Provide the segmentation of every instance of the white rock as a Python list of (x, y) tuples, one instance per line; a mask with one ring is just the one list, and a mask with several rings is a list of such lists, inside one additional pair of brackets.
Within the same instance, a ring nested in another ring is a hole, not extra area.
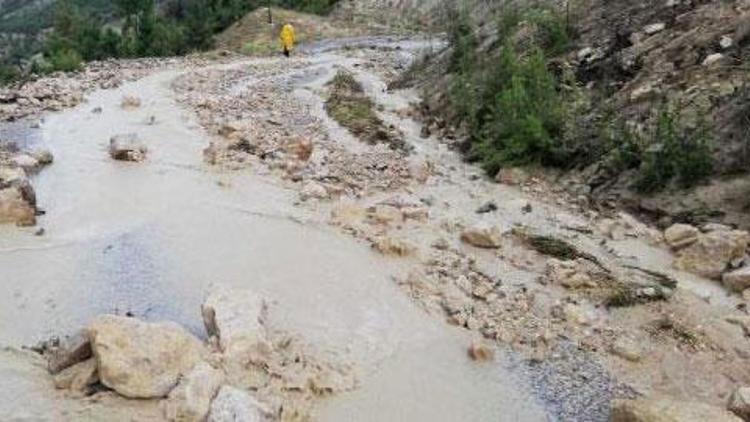
[(211, 405), (209, 414), (207, 420), (209, 422), (261, 422), (267, 420), (268, 411), (266, 407), (245, 391), (229, 386), (223, 386)]
[(729, 36), (725, 35), (720, 38), (719, 43), (720, 48), (725, 50), (733, 46), (733, 39)]
[(644, 28), (643, 32), (647, 35), (653, 35), (662, 31), (666, 28), (666, 27), (665, 23), (656, 23), (648, 25)]
[(690, 245), (698, 240), (699, 230), (691, 225), (683, 224), (675, 224), (667, 229), (664, 233), (665, 240), (672, 249), (678, 250)]
[(267, 353), (270, 349), (265, 326), (267, 307), (265, 300), (250, 290), (236, 289), (231, 289), (224, 286), (216, 286), (210, 293), (202, 306), (202, 316), (208, 334), (217, 338), (222, 352), (229, 357), (243, 357)]
[(300, 200), (306, 201), (312, 199), (317, 199), (321, 200), (328, 199), (329, 195), (327, 189), (321, 184), (314, 181), (310, 181), (305, 184), (300, 192)]
[(715, 53), (707, 56), (704, 60), (702, 64), (705, 66), (709, 66), (716, 63), (720, 61), (725, 57), (722, 53)]
[(750, 387), (744, 386), (735, 390), (731, 396), (728, 405), (728, 409), (741, 418), (745, 420), (750, 420)]
[(14, 165), (24, 169), (27, 172), (32, 172), (36, 171), (41, 167), (41, 163), (37, 159), (32, 156), (28, 154), (20, 154), (13, 157), (11, 161)]
[(495, 249), (502, 246), (502, 231), (496, 226), (489, 223), (481, 222), (463, 230), (460, 237), (463, 242), (476, 247), (482, 248)]
[(224, 373), (205, 362), (200, 362), (180, 380), (179, 384), (170, 392), (168, 398), (165, 402), (165, 415), (168, 420), (182, 422), (200, 422), (205, 420), (210, 408), (211, 402), (217, 394), (225, 379)]
[(166, 396), (177, 383), (180, 377), (192, 369), (203, 358), (204, 350), (200, 341), (175, 323), (147, 323), (136, 319), (110, 315), (97, 317), (88, 329), (93, 352), (98, 364), (101, 382), (125, 397), (134, 398), (157, 398)]

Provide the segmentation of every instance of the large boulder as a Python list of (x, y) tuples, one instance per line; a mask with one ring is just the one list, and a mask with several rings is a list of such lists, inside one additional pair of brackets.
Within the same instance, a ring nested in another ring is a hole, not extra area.
[(679, 251), (674, 264), (675, 268), (693, 273), (708, 278), (719, 279), (732, 261), (744, 258), (750, 239), (750, 235), (747, 231), (732, 230), (730, 231), (714, 231), (699, 235), (697, 240), (689, 246)]
[(129, 134), (114, 135), (110, 140), (109, 153), (114, 160), (125, 161), (139, 162), (145, 159), (148, 149), (137, 134), (131, 133)]
[(205, 420), (208, 414), (211, 402), (217, 394), (225, 378), (224, 373), (205, 362), (200, 362), (180, 380), (179, 384), (171, 391), (165, 404), (165, 416), (169, 421), (190, 422), (201, 422)]
[(667, 244), (674, 250), (678, 250), (691, 245), (697, 241), (700, 231), (695, 227), (685, 224), (675, 224), (668, 228), (664, 233), (664, 237)]
[(97, 318), (88, 328), (93, 353), (97, 361), (101, 382), (125, 397), (134, 398), (157, 398), (166, 396), (183, 376), (202, 360), (204, 349), (200, 341), (175, 323), (148, 323), (136, 319), (111, 315), (106, 315)]
[(478, 223), (463, 230), (460, 237), (463, 242), (476, 247), (482, 248), (495, 249), (502, 246), (502, 232), (498, 227), (488, 223)]
[(268, 341), (265, 325), (267, 306), (265, 300), (250, 290), (238, 289), (233, 289), (223, 286), (217, 286), (210, 292), (201, 309), (204, 322), (208, 335), (218, 339), (219, 346), (226, 357), (238, 357), (244, 360), (251, 359), (255, 356), (267, 354), (271, 347)]
[(210, 412), (208, 416), (208, 422), (260, 422), (267, 421), (269, 412), (266, 407), (245, 391), (229, 386), (223, 386), (211, 405)]
[(741, 420), (723, 408), (697, 402), (686, 402), (663, 398), (646, 398), (633, 400), (616, 400), (613, 404), (610, 420), (612, 422), (736, 422), (741, 422)]

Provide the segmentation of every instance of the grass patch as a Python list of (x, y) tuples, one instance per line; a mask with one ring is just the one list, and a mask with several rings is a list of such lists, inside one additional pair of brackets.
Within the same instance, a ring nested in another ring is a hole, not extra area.
[(267, 42), (259, 41), (253, 41), (245, 44), (242, 49), (242, 53), (248, 55), (253, 56), (268, 55), (276, 52), (277, 50), (276, 46), (272, 45)]
[(349, 71), (340, 70), (329, 84), (330, 94), (326, 102), (326, 109), (331, 118), (347, 129), (354, 135), (363, 141), (371, 145), (380, 144), (385, 144), (394, 150), (408, 151), (407, 145), (402, 134), (394, 128), (388, 127), (375, 111), (375, 104), (365, 93), (363, 88)]

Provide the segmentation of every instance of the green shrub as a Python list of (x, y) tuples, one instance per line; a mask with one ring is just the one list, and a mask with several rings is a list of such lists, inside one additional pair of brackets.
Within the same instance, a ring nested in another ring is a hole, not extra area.
[(84, 60), (77, 51), (73, 49), (58, 49), (49, 57), (49, 61), (52, 71), (75, 71), (80, 69)]
[[(568, 145), (565, 137), (566, 123), (573, 100), (561, 91), (561, 85), (547, 66), (547, 55), (560, 53), (570, 45), (564, 21), (550, 8), (519, 8), (511, 7), (497, 21), (497, 35), (503, 45), (498, 54), (478, 51), (479, 45), (470, 17), (466, 11), (453, 11), (449, 39), (453, 49), (449, 65), (453, 77), (449, 90), (449, 97), (457, 118), (468, 128), (471, 144), (469, 157), (480, 162), (488, 173), (493, 174), (504, 166), (534, 163), (556, 166), (566, 165), (570, 155), (576, 150)], [(535, 29), (532, 45), (523, 45), (524, 50), (517, 51), (514, 38), (522, 25), (532, 25)], [(576, 83), (571, 83), (569, 89), (576, 90)]]
[(649, 193), (665, 189), (674, 179), (680, 187), (686, 188), (694, 186), (710, 175), (713, 168), (713, 163), (711, 155), (711, 137), (705, 122), (699, 122), (697, 128), (693, 129), (686, 128), (681, 121), (679, 110), (664, 106), (659, 112), (649, 134), (648, 147), (643, 151), (639, 175), (634, 187), (640, 192)]

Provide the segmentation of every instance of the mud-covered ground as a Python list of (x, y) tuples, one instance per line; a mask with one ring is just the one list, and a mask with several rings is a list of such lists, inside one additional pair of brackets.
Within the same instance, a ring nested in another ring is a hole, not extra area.
[[(75, 300), (42, 295), (43, 288), (7, 290), (9, 314), (35, 311), (37, 317), (3, 328), (0, 343), (17, 349), (24, 342), (81, 325), (94, 314), (124, 307), (147, 319), (173, 319), (200, 333), (191, 314), (196, 312), (207, 278), (242, 280), (278, 302), (276, 324), (312, 345), (307, 349), (312, 360), (344, 359), (358, 379), (355, 389), (337, 388), (333, 398), (315, 397), (313, 417), (325, 420), (455, 420), (453, 411), (470, 412), (468, 420), (607, 420), (612, 399), (662, 395), (723, 406), (734, 388), (750, 383), (746, 301), (718, 283), (672, 269), (672, 256), (659, 233), (625, 214), (601, 215), (587, 207), (586, 201), (522, 172), (506, 174), (500, 185), (463, 161), (437, 137), (428, 137), (413, 118), (417, 93), (386, 88), (423, 48), (440, 48), (423, 39), (359, 39), (308, 47), (292, 58), (222, 58), (220, 63), (172, 61), (154, 66), (132, 77), (136, 82), (90, 94), (89, 102), (69, 112), (45, 116), (41, 128), (59, 160), (32, 182), (37, 184), (40, 204), (47, 212), (38, 222), (49, 234), (39, 239), (9, 234), (0, 249), (0, 273), (39, 287), (43, 277), (55, 277), (57, 293), (73, 294), (68, 285), (77, 282), (99, 293), (84, 306)], [(330, 118), (325, 106), (331, 87), (328, 84), (341, 69), (352, 74), (371, 100), (379, 117), (408, 148), (391, 149), (389, 144), (365, 143)], [(154, 158), (123, 170), (95, 157), (104, 140), (74, 144), (76, 138), (94, 138), (113, 124), (119, 130), (139, 128), (151, 139)], [(74, 400), (68, 416), (82, 414), (75, 400), (56, 397), (44, 387), (44, 374), (15, 351), (0, 359), (47, 402)], [(83, 263), (46, 271), (21, 271), (25, 262), (66, 262), (60, 255), (70, 247), (71, 255), (90, 256), (81, 239), (111, 254), (97, 271)], [(55, 192), (62, 188), (76, 190), (75, 177), (92, 176), (80, 185), (86, 218), (74, 219), (76, 208)], [(97, 184), (131, 194), (137, 202), (115, 194), (103, 196), (111, 205), (100, 209), (95, 195), (84, 193)], [(438, 391), (421, 406), (404, 406), (425, 399), (412, 390), (453, 380), (460, 387)], [(125, 93), (143, 98), (141, 109), (128, 114), (112, 111)], [(117, 399), (86, 402), (104, 413), (108, 405), (127, 415), (133, 403)], [(496, 398), (458, 383), (489, 379)], [(153, 402), (135, 406), (149, 418), (161, 417)], [(136, 291), (125, 294), (124, 280), (141, 279)], [(476, 358), (494, 354), (495, 365), (472, 361), (468, 352)], [(106, 291), (97, 291), (97, 274), (109, 283)], [(85, 119), (88, 130), (69, 129)], [(586, 275), (562, 282), (560, 274)], [(94, 106), (104, 107), (103, 115), (90, 112)]]

